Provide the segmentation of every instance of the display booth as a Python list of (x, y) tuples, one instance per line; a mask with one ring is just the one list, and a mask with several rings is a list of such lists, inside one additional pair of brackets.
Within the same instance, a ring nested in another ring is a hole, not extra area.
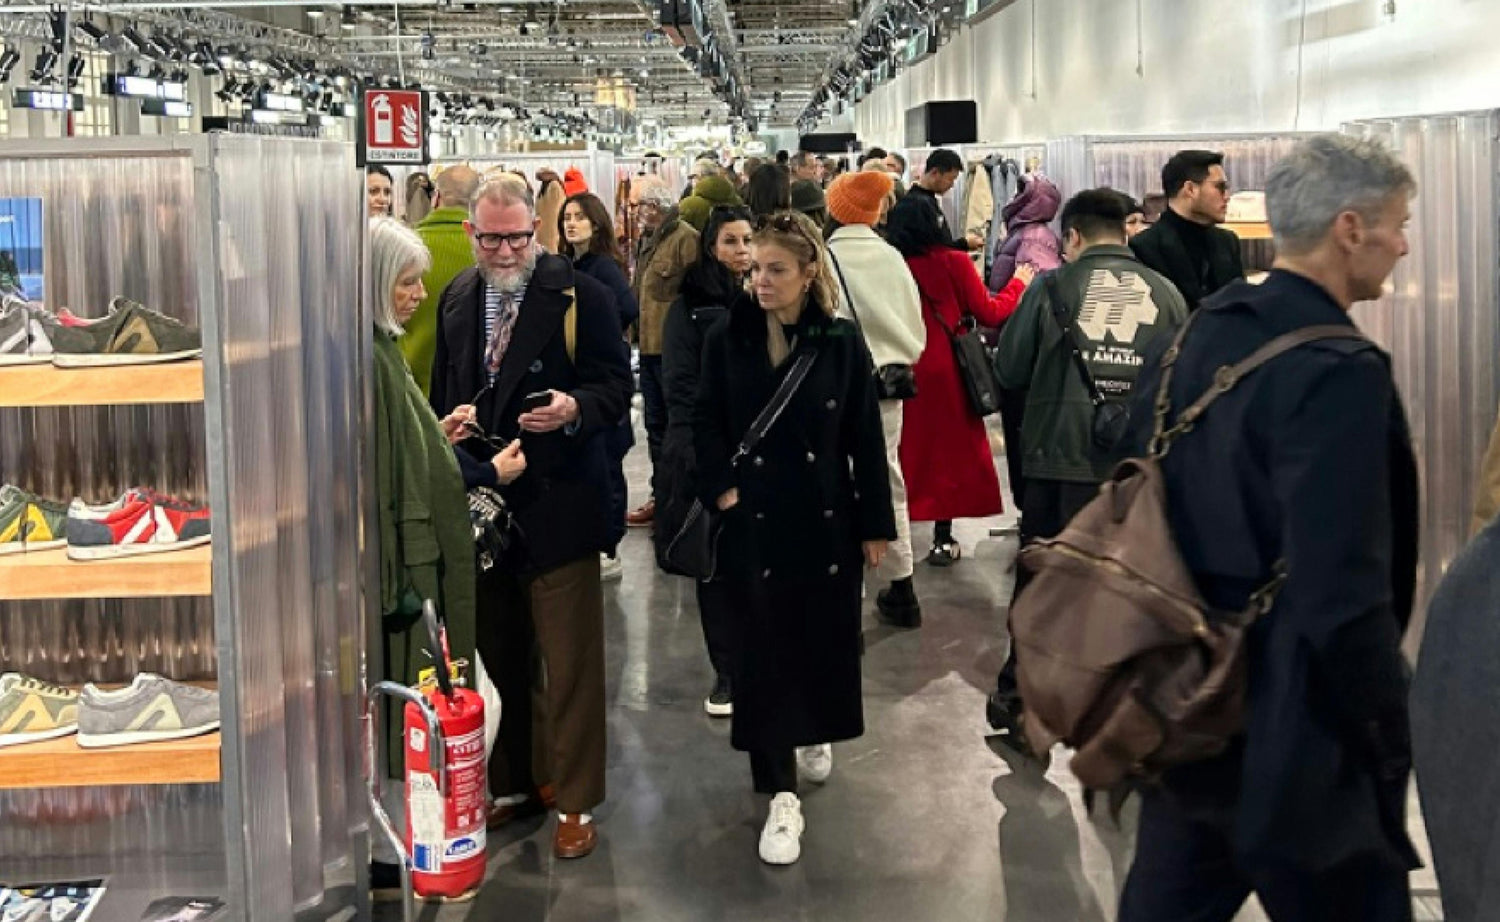
[(0, 669), (67, 686), (122, 686), (144, 672), (218, 691), (219, 731), (180, 739), (85, 749), (73, 735), (0, 747), (0, 884), (102, 880), (95, 918), (133, 920), (167, 897), (221, 900), (233, 921), (321, 918), (349, 908), (367, 918), (363, 868), (368, 849), (361, 724), (363, 649), (360, 453), (369, 328), (359, 317), (360, 201), (351, 145), (332, 142), (215, 134), (197, 137), (74, 140), (0, 144), (0, 200), (25, 200), (41, 218), (26, 244), (46, 310), (99, 319), (120, 296), (202, 329), (202, 358), (167, 363), (66, 368), (44, 362), (0, 367), (0, 480), (52, 499), (102, 503), (138, 486), (211, 507), (211, 541), (193, 549), (80, 561), (63, 548), (0, 555)]

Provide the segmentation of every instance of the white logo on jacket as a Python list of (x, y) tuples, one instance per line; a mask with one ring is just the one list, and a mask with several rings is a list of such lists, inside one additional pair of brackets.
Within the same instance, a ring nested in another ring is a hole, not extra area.
[(1097, 268), (1092, 271), (1077, 322), (1080, 330), (1094, 342), (1104, 343), (1107, 335), (1118, 343), (1133, 344), (1140, 327), (1153, 325), (1159, 315), (1159, 308), (1155, 305), (1149, 284), (1138, 274), (1128, 271), (1117, 274), (1107, 269)]

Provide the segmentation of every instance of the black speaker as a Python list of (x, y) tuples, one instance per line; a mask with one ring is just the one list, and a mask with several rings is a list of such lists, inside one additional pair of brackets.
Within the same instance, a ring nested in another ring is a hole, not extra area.
[(930, 102), (908, 110), (906, 122), (906, 146), (917, 147), (978, 142), (977, 115), (977, 102), (970, 100)]
[(856, 135), (852, 133), (819, 133), (802, 135), (799, 141), (799, 150), (810, 153), (833, 154), (847, 154), (856, 143)]

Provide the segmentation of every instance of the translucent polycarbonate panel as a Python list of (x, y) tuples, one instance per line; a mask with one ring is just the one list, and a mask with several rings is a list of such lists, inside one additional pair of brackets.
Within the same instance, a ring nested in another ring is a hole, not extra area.
[(353, 396), (364, 383), (354, 364), (358, 337), (356, 261), (364, 231), (359, 222), (362, 181), (348, 144), (222, 135), (213, 141), (221, 315), (220, 390), (228, 419), (222, 453), (236, 515), (230, 577), (235, 622), (241, 737), (235, 755), (240, 787), (249, 919), (284, 919), (301, 910), (331, 908), (329, 869), (365, 860), (354, 852), (362, 820), (362, 789), (358, 782), (358, 661), (363, 649), (359, 582), (355, 577), (361, 540), (354, 502)]
[(599, 196), (612, 215), (615, 206), (614, 169), (614, 155), (607, 151), (556, 151), (528, 153), (495, 153), (481, 155), (437, 158), (431, 166), (434, 171), (455, 163), (467, 164), (483, 174), (493, 170), (513, 171), (524, 175), (535, 188), (537, 184), (537, 171), (548, 168), (563, 177), (569, 168), (577, 168), (582, 175), (590, 191)]
[(1500, 114), (1476, 113), (1354, 123), (1345, 127), (1347, 133), (1380, 139), (1392, 147), (1412, 171), (1419, 185), (1408, 233), (1410, 252), (1397, 266), (1385, 299), (1356, 306), (1353, 315), (1362, 328), (1391, 352), (1396, 382), (1407, 407), (1422, 483), (1419, 604), (1407, 645), (1415, 653), (1425, 619), (1425, 603), (1454, 556), (1466, 542), (1481, 459), (1495, 422), (1500, 385), (1495, 366), (1500, 350), (1500, 294), (1495, 276), (1500, 260), (1497, 220), (1500, 210), (1496, 137), (1500, 130)]
[[(191, 150), (164, 141), (134, 140), (126, 142), (19, 142), (0, 145), (0, 197), (36, 197), (43, 202), (43, 305), (54, 312), (64, 308), (85, 319), (104, 317), (115, 297), (126, 297), (192, 325), (201, 317), (199, 246), (206, 232), (195, 211), (195, 171)], [(8, 881), (109, 874), (111, 892), (102, 917), (138, 918), (153, 893), (191, 891), (222, 896), (227, 892), (223, 805), (218, 785), (59, 787), (0, 791), (0, 873)], [(0, 480), (60, 500), (108, 501), (134, 485), (197, 501), (209, 499), (204, 406), (187, 404), (0, 409)], [(54, 601), (0, 601), (0, 671), (20, 671), (55, 683), (128, 682), (141, 671), (183, 680), (213, 680), (217, 675), (216, 624), (209, 598), (106, 598)], [(79, 562), (78, 583), (58, 587), (70, 592), (89, 582), (88, 564)], [(55, 769), (62, 780), (73, 768), (61, 758)]]
[(1224, 168), (1233, 190), (1262, 190), (1271, 167), (1291, 149), (1298, 139), (1296, 134), (1281, 135), (1213, 137), (1209, 136), (1141, 139), (1117, 138), (1095, 138), (1090, 142), (1094, 186), (1105, 186), (1129, 193), (1139, 201), (1149, 194), (1162, 194), (1162, 168), (1173, 155), (1183, 149), (1207, 149), (1225, 154)]

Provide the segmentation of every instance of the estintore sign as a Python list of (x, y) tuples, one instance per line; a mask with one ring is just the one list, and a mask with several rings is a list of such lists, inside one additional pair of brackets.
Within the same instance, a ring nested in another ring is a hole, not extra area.
[(363, 91), (357, 149), (357, 163), (362, 166), (366, 164), (425, 164), (429, 162), (426, 95), (423, 91), (367, 88)]

